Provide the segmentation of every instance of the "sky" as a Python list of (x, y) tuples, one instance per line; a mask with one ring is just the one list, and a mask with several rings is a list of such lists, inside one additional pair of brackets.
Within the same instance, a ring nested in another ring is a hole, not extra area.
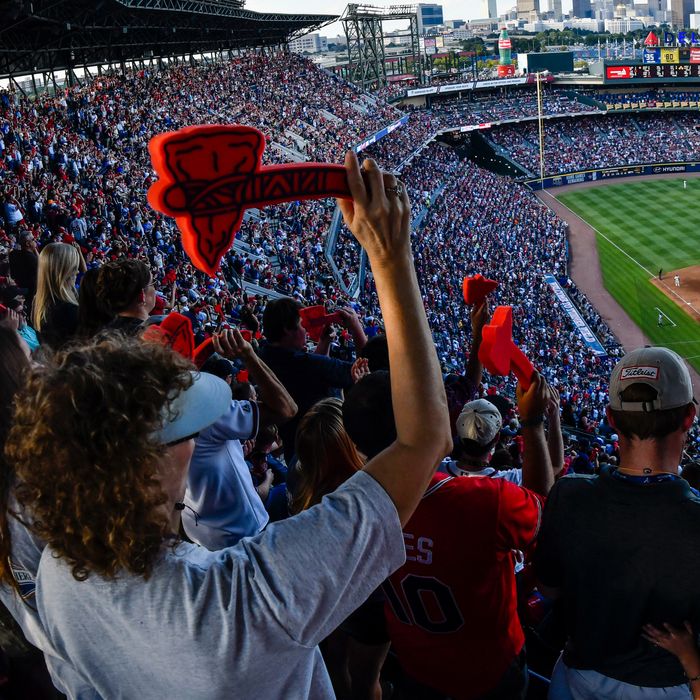
[[(314, 14), (342, 14), (347, 4), (347, 0), (305, 0), (301, 2), (289, 0), (246, 0), (246, 9), (261, 12), (276, 12), (291, 13), (300, 12)], [(426, 0), (426, 2), (436, 2), (443, 6), (443, 14), (445, 19), (472, 19), (484, 17), (483, 0)], [(334, 36), (343, 32), (341, 23), (335, 23), (321, 30), (321, 34), (328, 36)], [(515, 0), (498, 0), (498, 9), (500, 14), (515, 6)], [(378, 6), (386, 6), (394, 4), (405, 4), (399, 0), (392, 2), (377, 0), (366, 0), (366, 4)], [(564, 12), (571, 10), (571, 0), (563, 0), (563, 8)], [(540, 0), (541, 4), (546, 0)]]

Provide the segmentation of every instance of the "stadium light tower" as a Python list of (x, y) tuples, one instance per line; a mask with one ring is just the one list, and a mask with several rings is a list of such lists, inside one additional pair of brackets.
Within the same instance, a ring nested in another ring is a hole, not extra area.
[(349, 4), (341, 18), (347, 40), (349, 65), (349, 79), (364, 89), (387, 85), (386, 73), (383, 28), (383, 21), (409, 20), (410, 48), (414, 74), (420, 83), (423, 83), (418, 27), (417, 7), (410, 5), (395, 5), (387, 7), (378, 7), (367, 5)]

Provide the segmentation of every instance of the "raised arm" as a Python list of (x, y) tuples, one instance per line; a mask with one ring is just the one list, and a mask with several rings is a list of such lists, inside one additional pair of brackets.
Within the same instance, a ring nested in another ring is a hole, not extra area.
[(220, 354), (231, 360), (239, 358), (244, 362), (252, 382), (256, 385), (260, 401), (260, 425), (281, 424), (294, 417), (297, 411), (297, 405), (274, 373), (259, 357), (252, 348), (251, 344), (244, 340), (240, 332), (235, 329), (224, 331), (214, 336), (213, 342), (215, 350)]
[(564, 464), (564, 448), (560, 417), (560, 399), (558, 391), (549, 386), (550, 396), (547, 404), (546, 413), (548, 421), (547, 438), (548, 451), (552, 466), (553, 476), (556, 478), (563, 468)]
[(527, 392), (523, 392), (519, 383), (517, 389), (517, 397), (523, 436), (524, 451), (523, 458), (523, 486), (543, 496), (547, 496), (554, 483), (554, 476), (544, 430), (544, 417), (548, 401), (551, 395), (547, 381), (537, 372), (535, 377)]
[(351, 151), (346, 156), (345, 163), (353, 201), (338, 201), (346, 224), (366, 252), (373, 274), (386, 331), (390, 364), (391, 389), (397, 437), (394, 443), (367, 463), (364, 469), (382, 485), (394, 502), (403, 525), (407, 522), (423, 494), (439, 462), (452, 448), (448, 411), (440, 368), (425, 314), (415, 272), (410, 243), (410, 203), (406, 191), (392, 174), (383, 174), (372, 159), (364, 161), (364, 173), (360, 171), (356, 155)]
[(482, 330), (488, 319), (489, 315), (489, 309), (488, 300), (485, 298), (481, 305), (473, 307), (471, 313), (472, 341), (465, 373), (466, 378), (470, 381), (477, 390), (482, 380), (483, 367), (478, 356), (482, 338)]
[(355, 351), (358, 353), (363, 349), (367, 342), (367, 338), (365, 334), (363, 326), (355, 311), (350, 307), (337, 310), (341, 317), (343, 326), (347, 329), (351, 336), (355, 347)]

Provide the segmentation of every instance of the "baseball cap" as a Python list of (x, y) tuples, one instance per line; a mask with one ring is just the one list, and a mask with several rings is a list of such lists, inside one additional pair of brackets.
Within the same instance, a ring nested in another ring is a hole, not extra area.
[(154, 433), (153, 437), (156, 442), (163, 445), (174, 442), (195, 434), (212, 424), (228, 410), (231, 404), (232, 398), (230, 387), (224, 380), (207, 373), (191, 372), (193, 381), (192, 385), (177, 395), (168, 405), (164, 412), (164, 424), (162, 428)]
[[(637, 412), (646, 412), (678, 408), (694, 401), (692, 384), (689, 372), (682, 358), (676, 353), (664, 347), (646, 347), (633, 350), (622, 358), (613, 369), (609, 389), (609, 407), (614, 410)], [(653, 401), (639, 402), (622, 402), (622, 394), (626, 388), (633, 384), (643, 384), (656, 390), (658, 396)]]
[(501, 430), (502, 420), (499, 410), (493, 403), (484, 399), (479, 399), (465, 404), (456, 422), (457, 432), (460, 438), (474, 441), (484, 446), (492, 442)]

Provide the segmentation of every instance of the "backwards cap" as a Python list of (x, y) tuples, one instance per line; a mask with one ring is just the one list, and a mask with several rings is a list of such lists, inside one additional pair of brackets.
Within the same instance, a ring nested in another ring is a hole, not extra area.
[[(613, 369), (609, 390), (609, 404), (611, 409), (632, 412), (647, 412), (672, 409), (686, 405), (694, 401), (691, 377), (683, 359), (676, 353), (664, 347), (647, 347), (633, 350), (622, 358)], [(622, 400), (622, 394), (631, 384), (643, 384), (656, 390), (656, 397), (653, 401), (631, 402)]]
[(483, 446), (487, 445), (493, 441), (502, 428), (502, 420), (501, 415), (497, 407), (489, 401), (484, 399), (479, 399), (465, 404), (456, 422), (457, 432), (460, 438), (474, 441)]

